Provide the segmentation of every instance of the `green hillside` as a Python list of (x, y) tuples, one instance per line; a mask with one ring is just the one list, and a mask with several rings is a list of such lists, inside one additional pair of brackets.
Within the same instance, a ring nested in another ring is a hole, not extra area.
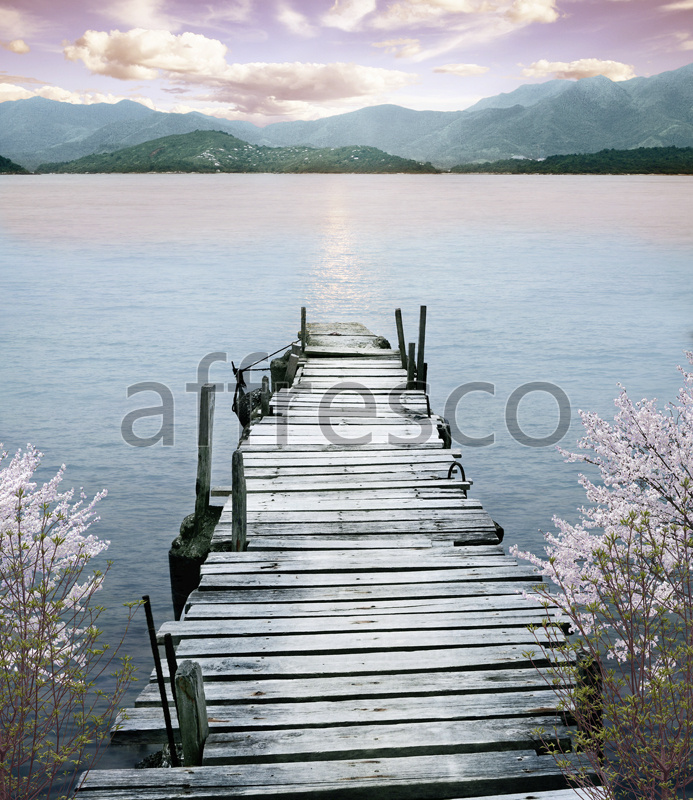
[(0, 174), (29, 174), (27, 170), (9, 159), (2, 156), (0, 156)]
[(681, 147), (666, 147), (640, 148), (629, 150), (619, 150), (609, 149), (590, 154), (554, 155), (539, 161), (527, 159), (508, 159), (486, 163), (464, 164), (453, 167), (450, 171), (454, 173), (553, 174), (693, 174), (693, 147)]
[(317, 149), (305, 146), (273, 147), (253, 145), (221, 131), (198, 131), (190, 133), (163, 137), (111, 153), (87, 156), (73, 161), (57, 164), (41, 164), (36, 171), (46, 173), (120, 173), (175, 172), (214, 173), (220, 172), (319, 173), (434, 173), (438, 171), (429, 163), (422, 164), (415, 161), (391, 155), (372, 147), (354, 146)]

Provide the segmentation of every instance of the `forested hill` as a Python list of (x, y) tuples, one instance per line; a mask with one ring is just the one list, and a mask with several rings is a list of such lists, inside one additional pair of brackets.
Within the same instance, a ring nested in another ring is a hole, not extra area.
[(209, 173), (226, 172), (305, 173), (434, 173), (438, 172), (429, 162), (425, 164), (391, 155), (372, 147), (353, 146), (317, 149), (306, 146), (272, 147), (252, 145), (222, 131), (199, 131), (163, 137), (111, 153), (86, 156), (71, 162), (39, 165), (37, 172), (64, 173), (114, 173), (181, 172)]
[(629, 150), (619, 150), (609, 149), (590, 154), (554, 155), (540, 161), (527, 159), (509, 159), (486, 163), (464, 164), (452, 168), (450, 172), (459, 173), (561, 174), (693, 174), (693, 147), (681, 147), (666, 147), (640, 148)]
[(27, 170), (22, 167), (11, 160), (0, 155), (0, 174), (28, 174)]

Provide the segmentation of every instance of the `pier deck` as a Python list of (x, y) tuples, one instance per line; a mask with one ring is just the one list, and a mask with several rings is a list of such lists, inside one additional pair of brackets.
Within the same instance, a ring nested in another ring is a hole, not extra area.
[[(247, 489), (247, 551), (225, 552), (231, 537), (231, 499), (222, 512), (197, 590), (190, 595), (182, 620), (163, 624), (158, 635), (173, 634), (179, 660), (192, 659), (201, 665), (210, 727), (201, 766), (169, 769), (93, 771), (81, 785), (77, 800), (193, 798), (390, 798), (507, 798), (573, 798), (551, 756), (541, 753), (535, 728), (554, 730), (566, 742), (569, 733), (555, 707), (555, 698), (527, 655), (538, 648), (527, 625), (540, 623), (548, 612), (516, 591), (539, 581), (532, 567), (518, 565), (500, 546), (496, 526), (477, 500), (466, 497), (469, 484), (447, 474), (456, 456), (439, 435), (443, 421), (430, 412), (424, 390), (406, 390), (406, 374), (397, 351), (379, 348), (376, 338), (361, 326), (313, 326), (292, 387), (273, 396), (273, 414), (254, 423), (241, 441)], [(153, 681), (144, 689), (114, 741), (166, 742), (158, 688)]]

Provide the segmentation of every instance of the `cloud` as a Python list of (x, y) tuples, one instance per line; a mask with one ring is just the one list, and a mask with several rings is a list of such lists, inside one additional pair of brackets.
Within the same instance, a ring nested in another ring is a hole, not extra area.
[(232, 103), (237, 109), (247, 113), (259, 113), (272, 115), (295, 114), (307, 109), (306, 104), (319, 104), (345, 100), (368, 98), (398, 89), (415, 82), (416, 76), (410, 73), (343, 63), (266, 63), (230, 64), (217, 80), (211, 92), (202, 96), (201, 100)]
[(555, 7), (555, 0), (515, 0), (506, 13), (507, 18), (514, 23), (525, 24), (536, 22), (541, 23), (550, 23), (554, 22), (558, 19), (559, 15)]
[(29, 38), (41, 31), (46, 25), (28, 12), (22, 11), (10, 6), (0, 6), (0, 35), (4, 39), (11, 40)]
[(448, 73), (464, 77), (481, 75), (489, 71), (490, 67), (481, 66), (474, 64), (449, 64), (434, 68), (434, 73)]
[(34, 97), (42, 97), (47, 99), (81, 105), (89, 105), (97, 103), (106, 103), (113, 104), (125, 99), (134, 100), (154, 110), (155, 106), (151, 99), (139, 96), (128, 97), (96, 92), (74, 92), (56, 86), (46, 85), (34, 90), (30, 90), (15, 84), (5, 83), (0, 83), (0, 103), (14, 100), (27, 99)]
[(128, 32), (113, 31), (109, 32), (88, 31), (72, 45), (65, 45), (64, 52), (68, 59), (83, 62), (91, 72), (125, 80), (153, 80), (161, 77), (169, 83), (169, 91), (196, 90), (195, 99), (211, 102), (225, 102), (244, 112), (276, 115), (293, 114), (309, 108), (310, 104), (330, 103), (358, 98), (366, 100), (414, 83), (418, 77), (412, 73), (343, 63), (226, 63), (227, 48), (219, 41), (188, 32), (178, 35), (165, 31), (151, 31), (136, 29)]
[(383, 30), (395, 30), (409, 28), (427, 28), (443, 33), (442, 37), (415, 55), (414, 60), (418, 62), (458, 49), (469, 48), (489, 43), (534, 23), (553, 23), (560, 17), (554, 5), (557, 0), (400, 0), (388, 4), (382, 12), (369, 18), (368, 23), (371, 28)]
[(673, 34), (674, 39), (678, 42), (676, 49), (683, 50), (693, 50), (693, 37), (687, 32), (678, 32)]
[(165, 0), (118, 0), (101, 8), (100, 13), (124, 25), (135, 28), (171, 30), (178, 30), (181, 26), (180, 21), (163, 12)]
[(4, 71), (0, 71), (0, 82), (33, 85), (43, 85), (44, 82), (35, 78), (26, 76), (14, 75)]
[(18, 54), (25, 54), (30, 52), (30, 47), (23, 39), (15, 39), (8, 42), (6, 41), (0, 41), (0, 46), (9, 51)]
[(322, 24), (328, 27), (334, 27), (346, 31), (352, 31), (360, 28), (364, 18), (376, 10), (376, 0), (335, 0), (332, 6), (328, 12), (322, 16)]
[(284, 25), (290, 32), (303, 37), (313, 37), (317, 35), (319, 31), (316, 27), (312, 25), (304, 15), (287, 5), (281, 5), (278, 10), (277, 17), (278, 21)]
[(225, 57), (228, 48), (219, 41), (188, 32), (176, 35), (164, 30), (134, 29), (126, 32), (114, 31), (108, 32), (89, 30), (73, 44), (64, 47), (64, 55), (71, 61), (81, 60), (91, 72), (125, 80), (152, 80), (160, 76), (161, 72), (191, 76), (198, 75), (213, 75), (221, 73), (226, 66)]
[(678, 0), (680, 1), (667, 4), (660, 7), (660, 11), (671, 11), (675, 12), (678, 11), (693, 10), (693, 0)]
[[(174, 32), (184, 27), (205, 27), (228, 23), (243, 23), (249, 19), (252, 8), (252, 0), (237, 0), (218, 6), (207, 4), (190, 6), (185, 16), (168, 13), (165, 9), (167, 0), (114, 0), (109, 4), (98, 9), (101, 15), (130, 28), (140, 28), (152, 30), (166, 30)], [(195, 13), (190, 13), (192, 8)]]
[(421, 46), (418, 39), (406, 38), (400, 38), (381, 42), (373, 43), (373, 47), (384, 48), (386, 53), (393, 54), (398, 58), (405, 57), (411, 57), (421, 52)]
[(373, 27), (384, 29), (392, 29), (422, 25), (438, 25), (442, 19), (448, 15), (475, 13), (482, 4), (473, 0), (403, 0), (388, 5), (385, 11), (377, 16), (373, 21)]
[(636, 77), (633, 66), (610, 60), (602, 60), (594, 58), (588, 58), (569, 62), (550, 62), (544, 59), (538, 61), (523, 69), (523, 77), (545, 77), (550, 75), (559, 79), (578, 79), (602, 75), (613, 81), (623, 81)]

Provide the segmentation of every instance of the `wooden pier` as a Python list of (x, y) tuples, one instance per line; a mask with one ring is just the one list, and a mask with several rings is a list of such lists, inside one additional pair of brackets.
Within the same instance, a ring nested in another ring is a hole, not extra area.
[[(540, 726), (568, 742), (569, 730), (555, 707), (555, 697), (527, 655), (538, 650), (528, 625), (539, 625), (549, 612), (517, 593), (539, 580), (533, 569), (508, 558), (499, 542), (498, 529), (453, 465), (461, 455), (447, 446), (445, 421), (431, 412), (423, 383), (400, 350), (390, 349), (362, 325), (306, 325), (303, 344), (289, 361), (293, 384), (272, 396), (271, 411), (246, 429), (240, 445), (246, 509), (232, 486), (214, 488), (215, 495), (228, 495), (197, 590), (190, 595), (182, 619), (164, 624), (157, 635), (172, 634), (178, 663), (190, 660), (201, 667), (209, 728), (200, 764), (167, 769), (93, 771), (80, 786), (77, 800), (169, 800), (173, 798), (331, 798), (382, 800), (433, 798), (574, 798), (551, 756), (543, 753), (535, 730)], [(154, 680), (143, 690), (114, 741), (166, 742), (166, 731), (159, 690)], [(168, 687), (174, 730), (179, 726)]]

